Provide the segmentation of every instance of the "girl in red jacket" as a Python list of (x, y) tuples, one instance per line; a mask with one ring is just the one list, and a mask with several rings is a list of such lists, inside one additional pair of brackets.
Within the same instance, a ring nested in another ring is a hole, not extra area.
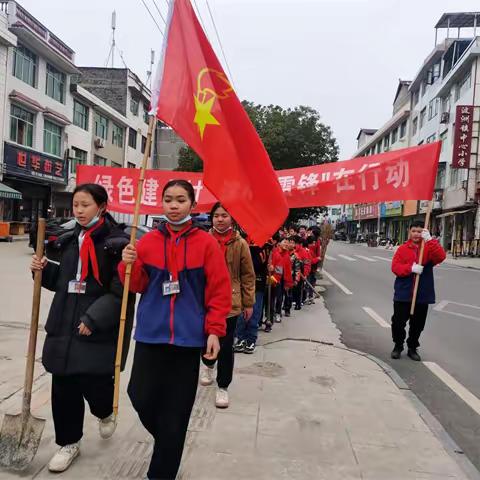
[(136, 247), (128, 245), (123, 252), (123, 262), (119, 266), (120, 279), (125, 279), (126, 264), (132, 264), (130, 291), (142, 294), (137, 313), (137, 321), (135, 334), (136, 346), (128, 393), (142, 423), (155, 439), (153, 453), (147, 477), (151, 479), (175, 479), (179, 468), (188, 425), (197, 389), (201, 351), (206, 346), (205, 358), (213, 360), (217, 357), (220, 349), (219, 338), (224, 336), (226, 331), (226, 318), (231, 309), (231, 293), (230, 278), (224, 258), (217, 241), (206, 232), (192, 224), (191, 212), (195, 205), (194, 189), (189, 182), (182, 180), (171, 180), (164, 188), (162, 198), (165, 215), (158, 228), (142, 237)]
[(289, 247), (289, 243), (287, 239), (283, 239), (279, 244), (272, 252), (269, 268), (271, 287), (271, 296), (270, 317), (266, 321), (265, 332), (270, 332), (274, 321), (280, 322), (281, 318), (282, 304), (285, 292), (289, 290), (293, 285)]

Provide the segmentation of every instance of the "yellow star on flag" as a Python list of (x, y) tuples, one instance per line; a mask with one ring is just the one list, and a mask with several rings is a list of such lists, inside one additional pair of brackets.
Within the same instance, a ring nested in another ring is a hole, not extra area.
[(194, 98), (195, 102), (195, 106), (196, 112), (195, 116), (194, 121), (198, 126), (201, 138), (203, 140), (204, 131), (207, 125), (220, 125), (216, 118), (212, 115), (211, 110), (215, 101), (215, 97), (213, 97), (209, 100), (205, 102), (201, 102), (196, 96)]

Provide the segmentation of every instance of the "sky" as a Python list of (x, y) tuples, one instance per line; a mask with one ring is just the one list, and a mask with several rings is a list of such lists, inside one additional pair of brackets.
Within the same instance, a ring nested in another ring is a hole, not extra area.
[[(350, 158), (356, 149), (356, 138), (360, 128), (378, 128), (392, 116), (392, 105), (399, 79), (412, 80), (424, 60), (434, 47), (434, 26), (444, 12), (480, 11), (479, 0), (194, 0), (208, 36), (226, 71), (226, 66), (208, 10), (210, 6), (238, 96), (260, 104), (276, 104), (286, 108), (301, 105), (308, 105), (318, 110), (324, 123), (331, 127), (340, 147), (340, 159)], [(77, 66), (105, 66), (111, 43), (111, 13), (116, 10), (116, 42), (127, 66), (145, 81), (150, 67), (150, 49), (155, 50), (157, 59), (161, 50), (162, 36), (141, 0), (20, 0), (20, 4), (75, 51)], [(157, 9), (166, 17), (168, 0), (144, 0), (162, 30), (165, 26)], [(115, 67), (123, 67), (118, 51), (115, 56)]]

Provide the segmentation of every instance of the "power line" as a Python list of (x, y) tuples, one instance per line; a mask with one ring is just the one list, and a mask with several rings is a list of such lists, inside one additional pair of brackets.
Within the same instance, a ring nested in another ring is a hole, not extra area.
[(213, 24), (217, 39), (220, 46), (221, 51), (227, 68), (232, 86), (234, 82), (234, 81), (225, 53), (219, 34), (208, 0), (206, 0), (206, 3), (212, 23)]
[(159, 14), (161, 18), (165, 25), (166, 25), (166, 21), (164, 17), (164, 16), (160, 10), (156, 1), (157, 0), (152, 0), (155, 6), (155, 7)]
[(141, 1), (148, 12), (150, 16), (155, 24), (160, 33), (161, 33), (162, 37), (164, 37), (164, 34), (155, 18), (147, 5), (144, 0), (141, 0)]

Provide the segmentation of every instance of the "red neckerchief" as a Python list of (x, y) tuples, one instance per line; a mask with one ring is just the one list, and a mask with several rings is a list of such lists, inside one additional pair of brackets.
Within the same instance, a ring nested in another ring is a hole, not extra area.
[(178, 272), (177, 253), (178, 241), (181, 236), (185, 233), (185, 231), (191, 227), (192, 223), (188, 222), (185, 227), (178, 231), (174, 231), (167, 222), (166, 227), (170, 235), (170, 245), (166, 252), (167, 256), (168, 266), (169, 272), (172, 276), (172, 280), (177, 281), (178, 279)]
[(94, 243), (90, 235), (101, 226), (104, 222), (103, 216), (94, 226), (89, 229), (85, 231), (81, 248), (79, 253), (81, 261), (81, 274), (80, 281), (84, 281), (88, 275), (89, 263), (91, 263), (92, 267), (93, 275), (96, 281), (101, 285), (103, 284), (100, 280), (98, 263), (97, 261)]
[(226, 255), (227, 247), (227, 243), (232, 239), (235, 232), (234, 232), (232, 228), (226, 235), (223, 235), (214, 230), (213, 231), (213, 235), (214, 237), (218, 242), (224, 256)]

